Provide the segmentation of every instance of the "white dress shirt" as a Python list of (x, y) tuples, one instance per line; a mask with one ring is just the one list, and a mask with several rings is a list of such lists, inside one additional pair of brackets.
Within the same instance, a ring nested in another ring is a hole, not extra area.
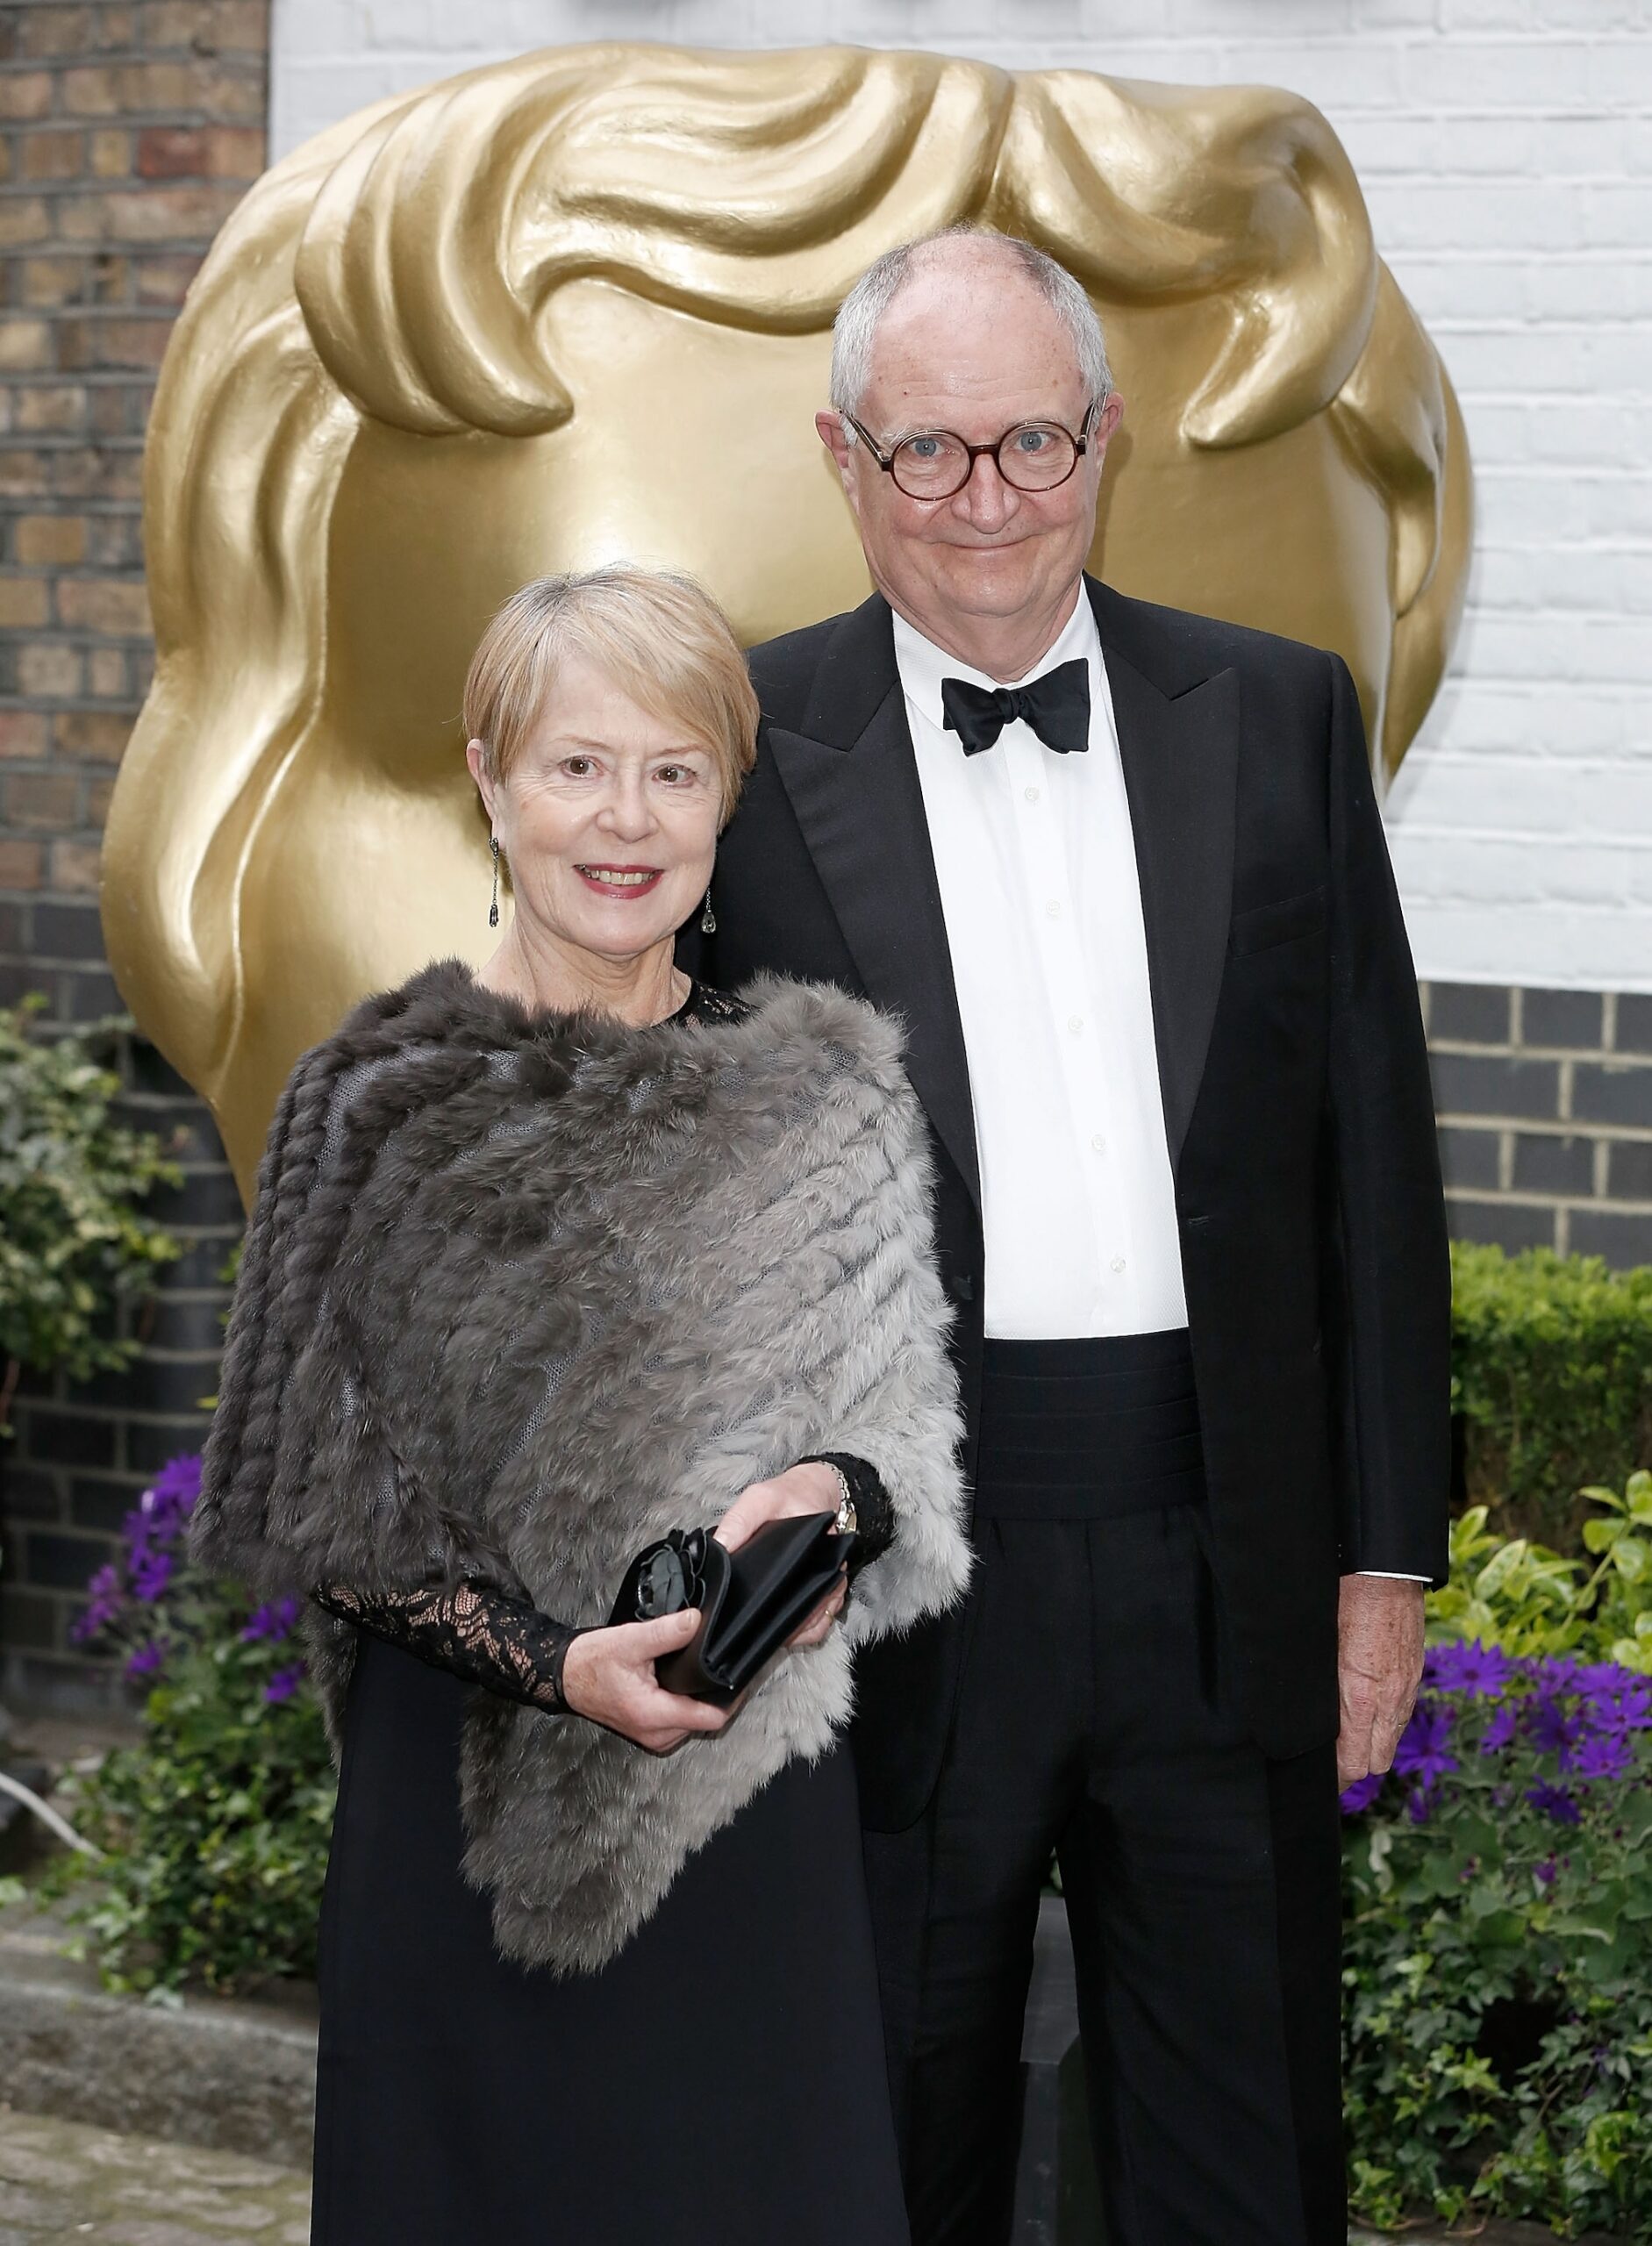
[(966, 757), (958, 735), (943, 728), (941, 679), (955, 676), (988, 690), (999, 683), (941, 651), (897, 614), (895, 644), (946, 921), (973, 1092), (983, 1218), (985, 1334), (998, 1339), (1074, 1338), (1173, 1329), (1187, 1324), (1173, 1185), (1158, 1076), (1143, 919), (1131, 822), (1109, 689), (1093, 610), (1081, 586), (1072, 617), (1032, 677), (1079, 657), (1088, 667), (1091, 702), (1089, 753), (1056, 755), (1021, 720), (1006, 725), (993, 748)]
[(1084, 755), (1052, 753), (1021, 720), (1006, 725), (993, 748), (969, 757), (942, 720), (941, 679), (953, 676), (989, 690), (1000, 683), (944, 653), (897, 613), (893, 619), (895, 647), (940, 887), (971, 1080), (984, 1227), (984, 1332), (993, 1339), (1064, 1339), (1174, 1329), (1188, 1324), (1177, 1221), (1159, 1081), (1141, 891), (1112, 697), (1092, 608), (1082, 587), (1068, 625), (1029, 678), (1082, 657), (1091, 682), (1090, 747)]

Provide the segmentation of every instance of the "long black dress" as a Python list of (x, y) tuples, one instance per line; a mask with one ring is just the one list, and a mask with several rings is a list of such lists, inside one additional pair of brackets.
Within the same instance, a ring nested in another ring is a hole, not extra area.
[[(601, 1972), (563, 1980), (503, 1958), (494, 1947), (488, 1902), (461, 1878), (460, 1733), (468, 1692), (487, 1688), (555, 1711), (567, 1628), (481, 1586), (461, 1596), (414, 1595), (397, 1611), (329, 1586), (324, 1603), (364, 1624), (347, 1706), (339, 1805), (321, 1921), (321, 2014), (312, 2246), (906, 2246), (851, 1763), (840, 1746), (815, 1763), (790, 1763), (689, 1862), (658, 1910)], [(694, 992), (684, 1013), (722, 1011), (717, 994)]]

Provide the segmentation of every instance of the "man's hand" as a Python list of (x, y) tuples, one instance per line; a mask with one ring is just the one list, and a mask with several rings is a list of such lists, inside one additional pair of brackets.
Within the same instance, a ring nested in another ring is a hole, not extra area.
[(1420, 1583), (1351, 1574), (1341, 1578), (1339, 1606), (1339, 1680), (1341, 1725), (1337, 1750), (1340, 1788), (1345, 1790), (1363, 1777), (1388, 1770), (1412, 1713), (1421, 1676), (1424, 1646), (1425, 1586)]
[[(824, 1513), (836, 1514), (841, 1495), (838, 1477), (832, 1469), (815, 1461), (792, 1467), (776, 1477), (748, 1485), (725, 1515), (713, 1534), (730, 1550), (739, 1549), (761, 1527), (773, 1521)], [(847, 1594), (847, 1577), (841, 1575), (837, 1584), (787, 1643), (791, 1647), (817, 1645), (823, 1642), (841, 1611)]]

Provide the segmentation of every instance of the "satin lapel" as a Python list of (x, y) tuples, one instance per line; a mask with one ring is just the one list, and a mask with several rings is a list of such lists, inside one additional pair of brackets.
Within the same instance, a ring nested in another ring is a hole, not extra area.
[(1225, 669), (1176, 696), (1169, 697), (1105, 641), (1104, 654), (1111, 687), (1132, 821), (1144, 918), (1159, 1071), (1172, 1166), (1177, 1163), (1199, 1089), (1222, 980), (1230, 920), (1235, 840), (1239, 705), (1239, 675)]
[(891, 649), (889, 688), (848, 746), (769, 726), (764, 733), (812, 857), (869, 998), (902, 1017), (907, 1026), (906, 1069), (915, 1091), (978, 1206), (979, 1187), (969, 1077), (940, 898), (918, 775)]

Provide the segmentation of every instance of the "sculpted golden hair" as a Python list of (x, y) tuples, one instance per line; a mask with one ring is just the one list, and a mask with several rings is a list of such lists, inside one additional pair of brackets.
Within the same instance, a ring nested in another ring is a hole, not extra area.
[(1326, 120), (1299, 98), (1263, 89), (1163, 89), (1064, 70), (1022, 75), (926, 54), (714, 54), (619, 45), (552, 49), (383, 102), (317, 138), (265, 175), (227, 225), (192, 289), (163, 368), (149, 436), (145, 501), (158, 675), (126, 756), (111, 818), (105, 923), (112, 959), (139, 1014), (188, 1024), (189, 1052), (173, 1054), (209, 1094), (223, 1082), (247, 1010), (238, 913), (259, 833), (314, 719), (325, 673), (328, 523), (347, 454), (365, 418), (431, 437), (546, 433), (569, 418), (573, 403), (547, 347), (547, 308), (566, 283), (591, 276), (708, 322), (769, 333), (825, 333), (849, 286), (892, 243), (965, 222), (1024, 237), (1061, 261), (1105, 309), (1197, 304), (1211, 311), (1209, 358), (1179, 411), (1181, 445), (1214, 454), (1257, 444), (1321, 414), (1388, 517), (1392, 646), (1378, 754), (1391, 772), (1434, 694), (1462, 601), (1470, 510), (1466, 444), (1437, 355), (1376, 254), (1354, 171)]

